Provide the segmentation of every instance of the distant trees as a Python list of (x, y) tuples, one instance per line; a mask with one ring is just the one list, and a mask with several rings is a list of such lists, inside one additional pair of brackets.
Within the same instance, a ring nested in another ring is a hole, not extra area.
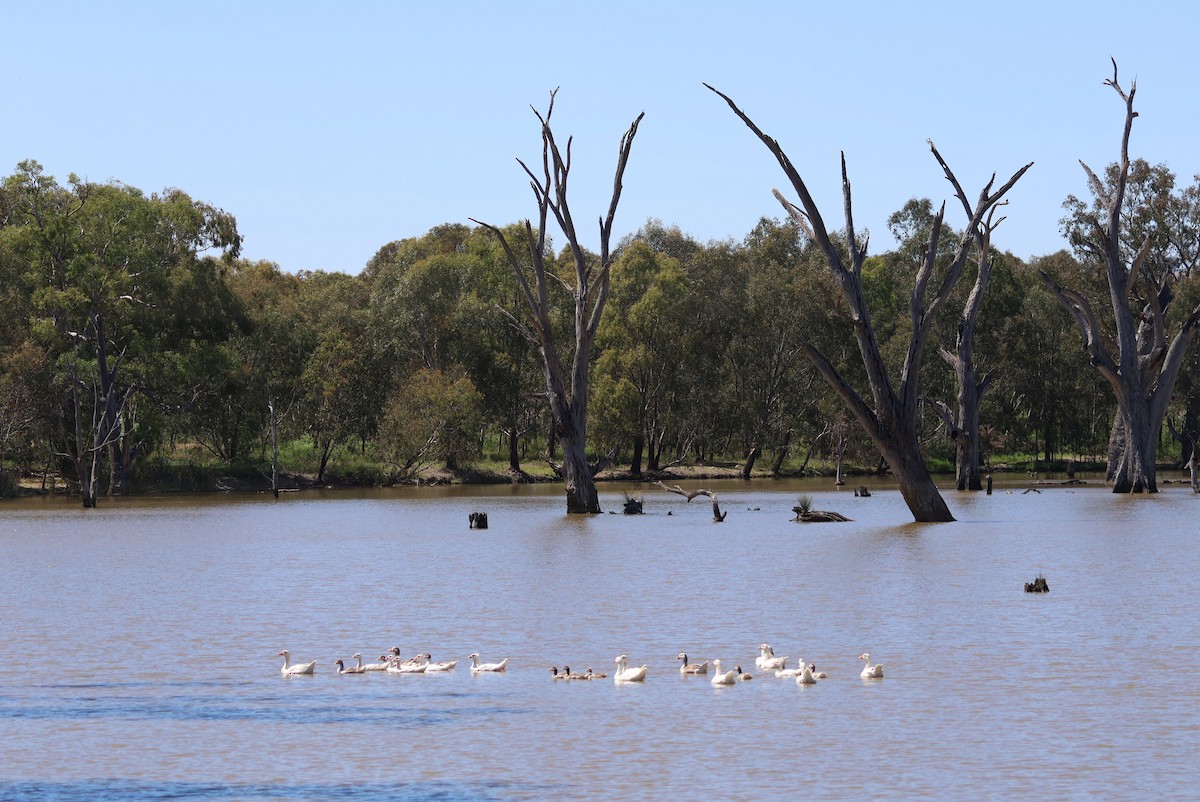
[(120, 183), (96, 184), (71, 176), (67, 188), (45, 175), (37, 161), (23, 161), (5, 183), (5, 247), (20, 266), (17, 278), (31, 294), (29, 337), (50, 355), (57, 396), (53, 415), (60, 427), (52, 448), (73, 465), (85, 508), (96, 504), (102, 465), (108, 463), (110, 493), (125, 486), (132, 463), (154, 431), (142, 424), (138, 395), (152, 405), (177, 405), (182, 388), (169, 380), (179, 377), (178, 362), (195, 343), (225, 335), (218, 322), (203, 314), (208, 310), (194, 290), (214, 287), (214, 262), (203, 253), (215, 250), (228, 257), (236, 256), (241, 242), (233, 217), (174, 189), (152, 197)]
[[(1200, 313), (1200, 182), (1180, 187), (1168, 167), (1128, 158), (1134, 92), (1118, 85), (1115, 68), (1110, 85), (1127, 103), (1121, 161), (1090, 177), (1092, 198), (1067, 197), (1062, 230), (1070, 249), (1023, 260), (997, 247), (998, 207), (1023, 170), (997, 191), (990, 182), (973, 204), (933, 148), (968, 222), (957, 232), (927, 198), (911, 198), (887, 220), (897, 247), (870, 257), (851, 216), (851, 194), (843, 165), (845, 227), (829, 232), (787, 155), (724, 98), (776, 157), (800, 200), (785, 203), (783, 221), (764, 218), (742, 238), (702, 242), (653, 218), (614, 246), (611, 229), (639, 116), (622, 137), (613, 189), (595, 253), (582, 246), (566, 197), (571, 144), (560, 150), (546, 113), (541, 122), (543, 164), (524, 167), (538, 210), (537, 220), (499, 225), (448, 223), (382, 246), (359, 275), (283, 270), (272, 262), (239, 259), (240, 238), (233, 217), (174, 188), (150, 195), (117, 182), (57, 181), (29, 160), (0, 182), (0, 492), (12, 492), (11, 475), (65, 477), (86, 505), (178, 472), (205, 487), (224, 474), (262, 476), (304, 469), (318, 481), (395, 482), (425, 478), (437, 466), (464, 473), (480, 458), (505, 462), (514, 481), (524, 481), (532, 460), (546, 459), (562, 473), (571, 512), (599, 511), (594, 473), (612, 458), (637, 477), (687, 463), (737, 465), (744, 476), (855, 468), (895, 472), (916, 519), (944, 520), (950, 515), (926, 468), (953, 459), (959, 488), (979, 487), (981, 468), (1002, 451), (1035, 470), (1047, 461), (1109, 457), (1114, 489), (1154, 491), (1157, 450), (1170, 448), (1164, 425), (1180, 440), (1169, 459), (1191, 460), (1200, 437), (1200, 357), (1186, 353)], [(1071, 329), (1083, 333), (1087, 356), (1080, 355)], [(936, 348), (944, 359), (923, 359), (925, 347)]]

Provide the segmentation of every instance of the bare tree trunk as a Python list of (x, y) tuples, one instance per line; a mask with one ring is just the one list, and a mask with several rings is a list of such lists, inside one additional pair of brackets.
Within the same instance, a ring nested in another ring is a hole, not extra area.
[(521, 472), (519, 441), (519, 431), (515, 422), (510, 424), (507, 431), (509, 447), (508, 448), (508, 460), (510, 470), (517, 473)]
[[(622, 138), (612, 194), (606, 217), (600, 219), (600, 251), (598, 259), (587, 254), (579, 241), (567, 199), (567, 188), (570, 165), (570, 140), (564, 157), (550, 127), (556, 89), (544, 117), (534, 110), (541, 124), (542, 146), (542, 172), (540, 176), (519, 160), (530, 181), (538, 204), (539, 218), (536, 230), (528, 219), (525, 223), (526, 262), (519, 258), (500, 228), (473, 220), (496, 235), (513, 270), (530, 314), (519, 319), (509, 314), (509, 318), (537, 348), (542, 355), (547, 391), (556, 436), (564, 451), (562, 472), (566, 490), (568, 513), (601, 513), (594, 478), (598, 468), (587, 463), (587, 409), (591, 353), (608, 295), (612, 257), (610, 251), (611, 231), (622, 188), (623, 175), (642, 114), (637, 117)], [(574, 346), (569, 375), (565, 375), (553, 334), (550, 287), (560, 281), (553, 265), (546, 266), (548, 225), (551, 214), (564, 235), (575, 269), (575, 285), (567, 288), (574, 296)]]
[(642, 476), (642, 464), (645, 446), (645, 439), (643, 435), (639, 433), (634, 439), (633, 444), (633, 453), (630, 465), (630, 473), (634, 476)]
[(758, 137), (776, 158), (801, 202), (797, 207), (776, 190), (775, 195), (790, 216), (823, 251), (827, 265), (841, 288), (871, 390), (871, 406), (812, 343), (803, 346), (806, 354), (874, 442), (899, 482), (903, 496), (917, 522), (950, 521), (954, 519), (927, 470), (917, 434), (920, 364), (932, 324), (959, 279), (972, 247), (975, 230), (989, 221), (992, 209), (1032, 165), (1024, 166), (993, 194), (994, 174), (972, 208), (958, 181), (931, 141), (930, 148), (970, 219), (950, 265), (931, 298), (926, 299), (928, 285), (933, 276), (945, 205), (936, 215), (910, 300), (912, 330), (898, 388), (893, 383), (871, 323), (862, 282), (862, 267), (866, 257), (866, 243), (859, 244), (853, 221), (851, 193), (844, 154), (841, 165), (845, 223), (845, 242), (836, 245), (827, 231), (822, 216), (805, 183), (776, 140), (766, 135), (726, 96), (709, 86)]
[(745, 480), (750, 479), (753, 468), (761, 451), (758, 445), (753, 445), (748, 451), (742, 468), (740, 473), (740, 477)]
[(788, 455), (793, 434), (793, 430), (789, 429), (784, 434), (783, 441), (777, 450), (771, 471), (772, 476), (779, 477), (782, 472), (782, 466)]
[[(1092, 220), (1096, 247), (1103, 253), (1115, 328), (1116, 356), (1110, 352), (1109, 337), (1102, 329), (1089, 301), (1082, 294), (1059, 285), (1043, 271), (1042, 281), (1071, 314), (1079, 328), (1091, 361), (1113, 388), (1119, 408), (1109, 447), (1109, 469), (1114, 493), (1156, 493), (1156, 457), (1159, 434), (1182, 362), (1200, 321), (1200, 305), (1190, 313), (1168, 345), (1166, 338), (1166, 309), (1172, 297), (1169, 273), (1159, 281), (1144, 268), (1153, 240), (1148, 236), (1127, 267), (1122, 252), (1120, 231), (1124, 199), (1130, 171), (1129, 142), (1135, 113), (1133, 109), (1136, 83), (1126, 92), (1120, 87), (1115, 59), (1112, 78), (1104, 82), (1120, 96), (1126, 109), (1118, 176), (1114, 190), (1110, 193), (1091, 169), (1083, 165), (1093, 192), (1105, 207), (1105, 220)], [(1135, 316), (1130, 299), (1139, 279), (1146, 284), (1144, 309)]]
[(279, 460), (278, 437), (278, 416), (274, 397), (267, 398), (270, 417), (270, 432), (272, 448), (272, 464), (271, 485), (274, 498), (278, 498), (280, 494), (279, 485)]
[(996, 209), (1007, 202), (1003, 201), (989, 211), (986, 223), (976, 227), (974, 233), (978, 255), (976, 280), (965, 306), (957, 329), (955, 353), (942, 348), (940, 353), (954, 372), (958, 389), (957, 398), (957, 416), (951, 416), (948, 409), (938, 409), (950, 430), (956, 446), (956, 486), (958, 490), (982, 491), (979, 427), (980, 405), (993, 377), (989, 374), (977, 381), (974, 359), (974, 339), (977, 319), (987, 287), (993, 262), (990, 252), (991, 231), (1004, 219), (993, 220)]

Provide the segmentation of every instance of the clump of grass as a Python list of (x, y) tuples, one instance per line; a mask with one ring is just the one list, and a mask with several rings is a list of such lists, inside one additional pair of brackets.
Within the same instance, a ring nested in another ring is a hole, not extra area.
[(798, 500), (796, 511), (802, 514), (806, 514), (812, 511), (813, 497), (810, 495), (801, 495)]

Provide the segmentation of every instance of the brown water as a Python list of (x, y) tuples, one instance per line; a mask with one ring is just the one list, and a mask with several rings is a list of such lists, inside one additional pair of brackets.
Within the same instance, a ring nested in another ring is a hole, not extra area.
[[(1099, 488), (947, 495), (957, 524), (913, 525), (895, 490), (861, 499), (812, 483), (716, 483), (729, 519), (714, 525), (707, 502), (646, 490), (647, 516), (566, 517), (558, 488), (485, 488), (307, 495), (119, 500), (87, 512), (62, 499), (0, 504), (0, 655), (0, 799), (115, 800), (369, 799), (456, 800), (727, 798), (1195, 798), (1200, 774), (1200, 695), (1196, 682), (1200, 564), (1196, 521), (1200, 498), (1175, 486), (1156, 497), (1117, 497)], [(451, 675), (335, 675), (331, 661), (359, 652), (372, 659), (391, 646), (462, 662)], [(763, 640), (830, 673), (828, 679), (806, 687), (752, 669)], [(610, 672), (618, 652), (651, 667), (645, 684), (551, 681), (550, 665)], [(705, 678), (680, 678), (677, 652), (750, 669), (754, 681), (716, 690)], [(856, 520), (846, 524), (795, 524), (789, 511), (801, 491)], [(312, 677), (281, 678), (277, 651), (320, 662)], [(511, 659), (507, 674), (471, 677), (465, 657), (474, 650), (486, 660)], [(857, 655), (865, 650), (887, 667), (884, 680), (860, 681)], [(622, 487), (602, 486), (602, 504), (619, 511)], [(1039, 571), (1049, 580), (1049, 595), (1022, 592)], [(468, 530), (472, 510), (488, 511), (491, 529)]]

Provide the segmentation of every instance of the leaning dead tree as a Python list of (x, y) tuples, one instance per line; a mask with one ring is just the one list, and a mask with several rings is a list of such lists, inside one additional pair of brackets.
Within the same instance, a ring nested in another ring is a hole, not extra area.
[(699, 489), (692, 491), (687, 491), (678, 485), (672, 487), (667, 485), (660, 481), (655, 481), (653, 484), (668, 492), (678, 494), (685, 497), (688, 502), (699, 496), (706, 496), (711, 499), (714, 522), (723, 522), (727, 514), (720, 511), (716, 492), (708, 489)]
[[(637, 129), (644, 113), (638, 115), (621, 139), (613, 190), (606, 217), (600, 218), (600, 256), (588, 255), (581, 245), (567, 199), (568, 178), (571, 165), (571, 138), (567, 141), (565, 153), (558, 147), (550, 123), (557, 90), (553, 91), (545, 117), (533, 109), (541, 125), (543, 156), (540, 174), (536, 174), (519, 158), (518, 162), (528, 176), (538, 208), (537, 226), (525, 219), (525, 241), (521, 256), (498, 227), (470, 219), (495, 234), (506, 254), (524, 298), (527, 314), (522, 320), (510, 315), (512, 322), (536, 345), (542, 357), (549, 404), (554, 422), (554, 431), (563, 453), (561, 472), (566, 490), (568, 513), (601, 513), (594, 477), (606, 465), (606, 459), (590, 465), (586, 456), (589, 370), (593, 345), (608, 296), (612, 256), (610, 246), (612, 226), (622, 189), (623, 176)], [(565, 374), (562, 357), (553, 337), (550, 294), (552, 282), (563, 285), (574, 298), (574, 342), (569, 374)], [(565, 237), (574, 266), (574, 285), (567, 284), (547, 262), (547, 224), (551, 215)]]
[[(1125, 103), (1125, 118), (1116, 183), (1110, 192), (1088, 166), (1082, 163), (1092, 191), (1103, 208), (1103, 218), (1097, 215), (1091, 219), (1092, 235), (1103, 254), (1116, 335), (1107, 337), (1089, 300), (1081, 293), (1061, 286), (1043, 271), (1043, 281), (1076, 321), (1091, 363), (1112, 386), (1119, 408), (1114, 426), (1115, 468), (1112, 479), (1114, 493), (1157, 493), (1156, 468), (1158, 437), (1185, 354), (1200, 320), (1200, 305), (1189, 314), (1169, 343), (1166, 338), (1166, 312), (1172, 296), (1170, 273), (1158, 278), (1145, 268), (1153, 240), (1148, 236), (1127, 264), (1121, 248), (1121, 215), (1130, 170), (1129, 143), (1134, 117), (1135, 81), (1126, 93), (1119, 83), (1115, 59), (1112, 78), (1104, 81)], [(1139, 296), (1140, 313), (1134, 313), (1133, 296)]]
[(862, 269), (868, 248), (865, 239), (860, 245), (853, 222), (851, 194), (844, 154), (841, 160), (845, 226), (845, 253), (833, 242), (817, 206), (800, 175), (777, 141), (765, 134), (728, 96), (705, 84), (718, 94), (774, 155), (801, 201), (798, 207), (776, 190), (775, 194), (791, 218), (801, 225), (822, 251), (828, 265), (841, 290), (874, 400), (870, 405), (811, 342), (804, 345), (806, 355), (866, 431), (896, 477), (902, 494), (916, 521), (933, 522), (954, 520), (926, 467), (918, 439), (919, 369), (933, 321), (961, 276), (974, 242), (974, 232), (987, 220), (990, 213), (1033, 163), (1023, 166), (1000, 188), (992, 193), (995, 174), (983, 189), (973, 208), (966, 199), (963, 190), (931, 141), (930, 147), (970, 216), (952, 260), (931, 298), (926, 298), (934, 270), (945, 205), (936, 214), (910, 299), (911, 334), (898, 385), (893, 385), (872, 325), (863, 290)]
[[(978, 377), (974, 360), (974, 343), (976, 324), (994, 261), (990, 249), (991, 232), (1004, 218), (995, 219), (994, 214), (1007, 200), (994, 205), (985, 219), (974, 231), (977, 259), (976, 279), (963, 310), (956, 332), (956, 344), (954, 353), (944, 348), (939, 349), (940, 354), (954, 372), (958, 389), (957, 408), (954, 412), (943, 402), (934, 402), (934, 408), (945, 423), (955, 444), (956, 456), (956, 486), (958, 490), (982, 491), (979, 423), (980, 409), (983, 397), (991, 385), (992, 373), (986, 373), (982, 378)], [(955, 188), (969, 218), (973, 212), (960, 189)]]

